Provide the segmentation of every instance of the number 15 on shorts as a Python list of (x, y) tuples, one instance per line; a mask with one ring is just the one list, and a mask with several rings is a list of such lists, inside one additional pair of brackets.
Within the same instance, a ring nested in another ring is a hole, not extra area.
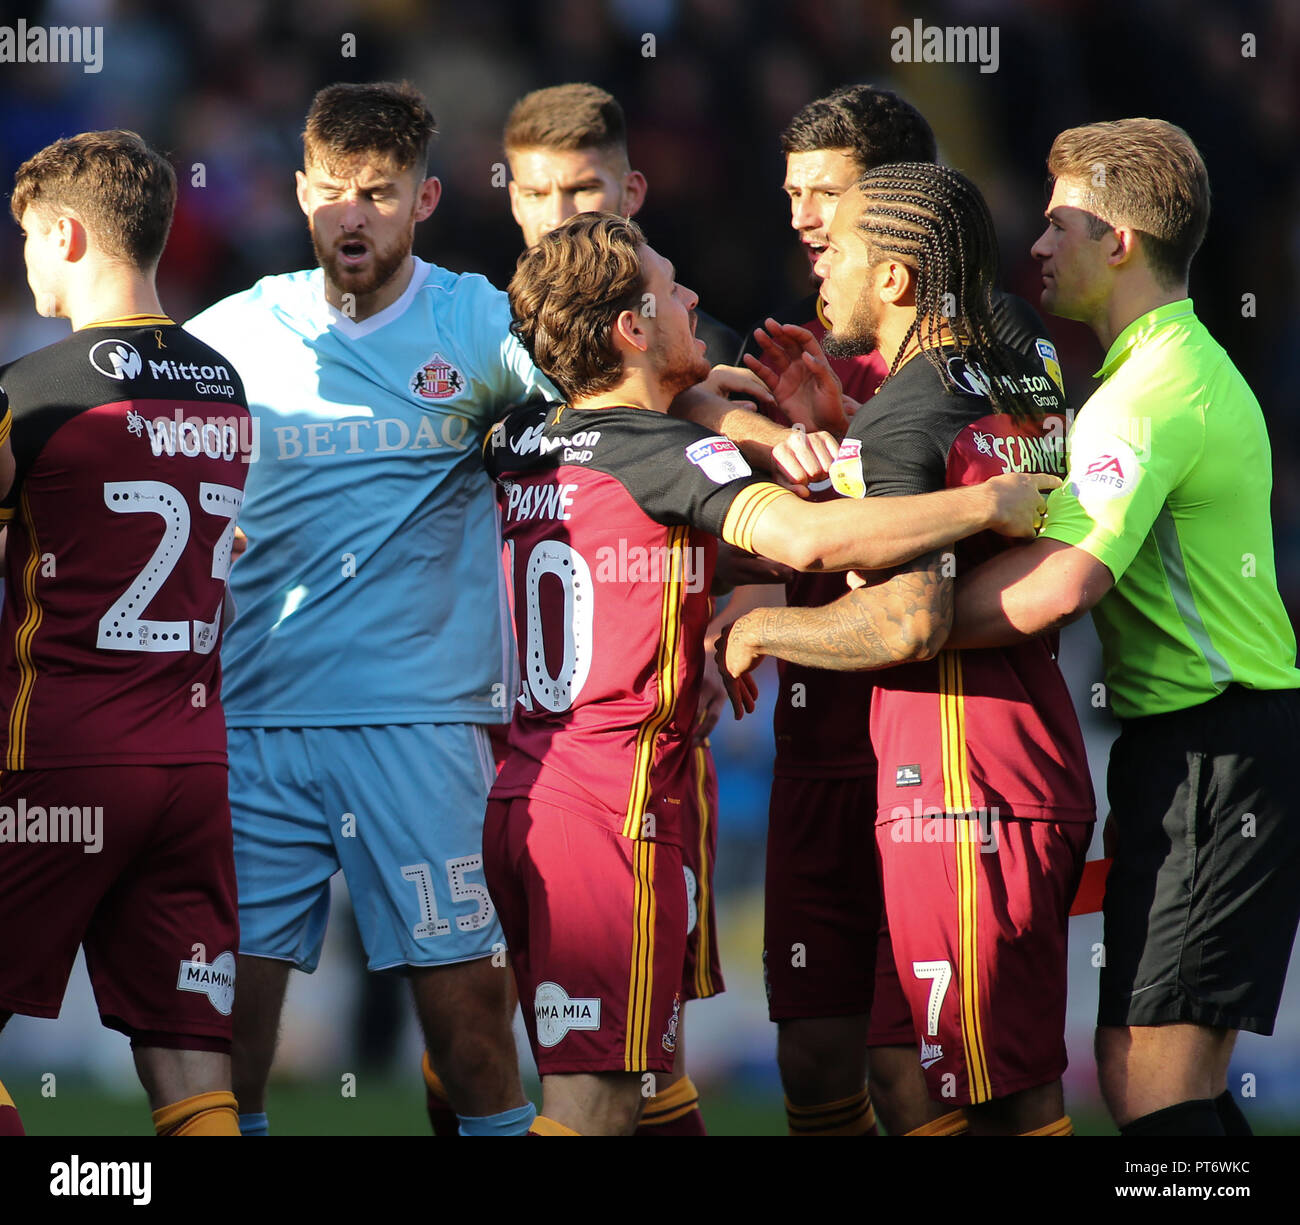
[[(494, 907), (485, 884), (467, 880), (467, 873), (483, 871), (482, 855), (477, 853), (447, 860), (445, 866), (453, 904), (475, 901), (477, 907), (472, 913), (455, 915), (457, 928), (464, 933), (478, 931), (490, 923), (494, 916)], [(427, 862), (401, 866), (402, 878), (416, 886), (422, 919), (411, 928), (415, 939), (427, 939), (449, 934), (451, 930), (451, 920), (438, 917), (432, 870)]]

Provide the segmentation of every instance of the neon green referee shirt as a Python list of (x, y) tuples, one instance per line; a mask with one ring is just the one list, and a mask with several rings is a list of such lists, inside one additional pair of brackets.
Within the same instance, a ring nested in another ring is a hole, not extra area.
[(1050, 496), (1044, 536), (1081, 548), (1108, 567), (1116, 584), (1092, 611), (1102, 646), (1106, 683), (1116, 716), (1128, 718), (1178, 710), (1207, 702), (1233, 682), (1255, 689), (1300, 688), (1295, 635), (1278, 592), (1269, 503), (1272, 481), (1270, 444), (1259, 403), (1241, 374), (1195, 316), (1191, 299), (1164, 305), (1134, 320), (1112, 343), (1099, 374), (1104, 381), (1079, 412), (1069, 435), (1067, 482)]

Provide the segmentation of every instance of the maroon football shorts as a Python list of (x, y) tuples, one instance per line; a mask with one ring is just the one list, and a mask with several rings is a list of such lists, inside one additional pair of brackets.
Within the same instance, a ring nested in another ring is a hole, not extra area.
[(508, 739), (509, 735), (509, 725), (495, 724), (485, 725), (491, 749), (495, 771), (498, 775), (510, 752)]
[(707, 998), (724, 991), (718, 947), (714, 885), (714, 868), (716, 860), (718, 783), (713, 759), (707, 743), (692, 748), (692, 774), (694, 785), (688, 801), (683, 804), (682, 823), (683, 833), (682, 852), (687, 898), (687, 927), (685, 963), (681, 986), (682, 1001)]
[(882, 919), (877, 945), (874, 988), (867, 1042), (868, 1047), (899, 1046), (914, 1047), (916, 1039), (910, 1004), (902, 986), (894, 959), (892, 943), (887, 920), (882, 908)]
[(767, 844), (765, 900), (764, 967), (770, 1020), (776, 1021), (861, 1014), (871, 1012), (881, 905), (875, 846), (876, 780), (874, 774), (860, 778), (773, 778)]
[(1093, 830), (1092, 823), (1011, 819), (979, 820), (907, 817), (877, 826), (884, 896), (894, 957), (920, 1045), (920, 1057), (931, 1098), (952, 1107), (983, 1102), (1058, 1079), (1067, 1065), (1064, 1037), (1067, 977), (1067, 920)]
[(84, 945), (88, 971), (103, 1024), (158, 1046), (229, 1051), (238, 930), (236, 892), (226, 766), (211, 764), (81, 766), (0, 774), (0, 1009), (38, 1017), (57, 1017), (79, 945)]
[(530, 1043), (541, 1075), (622, 1071), (669, 1073), (676, 1049), (687, 912), (681, 850), (666, 843), (629, 839), (591, 818), (561, 806), (562, 798), (548, 791), (547, 795), (488, 801), (484, 831), (484, 872), (509, 948)]

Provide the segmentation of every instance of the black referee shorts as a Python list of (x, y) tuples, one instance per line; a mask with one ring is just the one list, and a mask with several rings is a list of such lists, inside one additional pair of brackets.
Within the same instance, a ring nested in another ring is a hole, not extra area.
[(1149, 1026), (1176, 1021), (1272, 1034), (1300, 912), (1300, 690), (1256, 691), (1233, 685), (1211, 702), (1181, 711), (1125, 721), (1109, 762), (1108, 791), (1117, 840), (1103, 908), (1105, 961), (1100, 973), (1098, 1025)]

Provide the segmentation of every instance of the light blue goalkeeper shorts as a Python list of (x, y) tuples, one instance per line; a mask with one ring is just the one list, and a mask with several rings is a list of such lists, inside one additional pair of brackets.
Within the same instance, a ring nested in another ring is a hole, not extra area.
[(330, 877), (343, 870), (370, 970), (450, 964), (488, 956), (504, 947), (504, 938), (483, 878), (482, 837), (487, 792), (496, 774), (486, 730), (470, 723), (346, 727), (229, 729), (230, 796), (238, 888), (241, 953), (288, 961), (307, 973), (318, 965), (328, 917)]

